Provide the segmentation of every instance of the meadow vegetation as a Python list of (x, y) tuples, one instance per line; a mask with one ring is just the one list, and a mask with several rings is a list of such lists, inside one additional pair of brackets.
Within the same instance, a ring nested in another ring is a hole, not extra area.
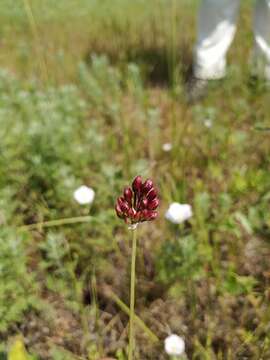
[[(264, 83), (250, 81), (247, 53), (252, 46), (250, 2), (245, 2), (240, 20), (239, 32), (229, 57), (228, 78), (212, 86), (209, 96), (203, 101), (191, 106), (185, 102), (184, 84), (190, 68), (195, 30), (197, 1), (129, 0), (56, 0), (2, 0), (0, 6), (0, 244), (0, 350), (4, 357), (14, 336), (21, 334), (28, 351), (36, 359), (81, 359), (98, 360), (108, 355), (119, 360), (126, 360), (128, 337), (128, 312), (124, 305), (129, 303), (130, 233), (114, 214), (114, 203), (121, 190), (138, 174), (155, 179), (161, 200), (160, 214), (155, 222), (140, 227), (137, 279), (136, 313), (140, 320), (136, 327), (136, 358), (142, 360), (160, 360), (168, 358), (163, 349), (163, 339), (172, 332), (185, 337), (188, 359), (270, 359), (269, 323), (270, 319), (269, 259), (270, 251), (269, 182), (270, 150), (269, 131), (270, 97)], [(174, 225), (164, 219), (164, 213), (172, 201), (192, 204), (193, 216), (186, 224)], [(73, 198), (73, 191), (83, 184), (93, 187), (96, 194), (92, 207), (78, 205)], [(68, 224), (60, 221), (52, 226), (42, 226), (43, 221), (88, 216), (88, 222)], [(161, 146), (165, 143), (173, 144), (171, 151), (165, 152)], [(41, 223), (34, 229), (25, 225)]]

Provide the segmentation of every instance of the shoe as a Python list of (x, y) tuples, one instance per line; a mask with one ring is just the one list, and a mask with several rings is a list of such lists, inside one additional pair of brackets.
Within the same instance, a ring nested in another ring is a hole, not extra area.
[(267, 91), (267, 93), (270, 89), (270, 80), (260, 77), (257, 75), (251, 74), (248, 80), (247, 84), (251, 91), (253, 91), (254, 94), (262, 94)]
[(194, 76), (192, 77), (191, 77), (187, 84), (186, 90), (186, 94), (187, 102), (191, 104), (206, 97), (206, 96), (208, 92), (208, 87), (209, 81), (204, 79), (199, 79), (194, 77)]

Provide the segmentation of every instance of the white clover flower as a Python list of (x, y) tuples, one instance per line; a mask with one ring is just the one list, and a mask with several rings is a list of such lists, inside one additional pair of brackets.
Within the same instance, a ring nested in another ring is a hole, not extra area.
[(165, 214), (165, 218), (175, 224), (179, 224), (182, 223), (192, 217), (192, 215), (193, 215), (191, 206), (188, 204), (182, 204), (175, 202), (173, 202), (169, 207)]
[(208, 128), (211, 128), (213, 124), (212, 120), (210, 119), (205, 119), (204, 122), (204, 126)]
[(168, 152), (172, 150), (172, 144), (170, 143), (164, 143), (162, 146), (162, 148), (164, 152)]
[(93, 201), (95, 197), (95, 193), (93, 189), (84, 185), (76, 189), (73, 194), (74, 199), (80, 204), (82, 205), (91, 204)]
[(173, 334), (171, 334), (165, 339), (164, 343), (164, 347), (167, 354), (171, 356), (180, 356), (184, 354), (185, 350), (185, 343), (183, 338), (177, 335)]

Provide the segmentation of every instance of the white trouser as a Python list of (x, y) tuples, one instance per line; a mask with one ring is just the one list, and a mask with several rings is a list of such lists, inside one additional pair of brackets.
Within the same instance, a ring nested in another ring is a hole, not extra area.
[[(199, 16), (198, 29), (198, 37), (197, 44), (195, 48), (194, 71), (195, 77), (203, 79), (218, 79), (224, 77), (226, 70), (226, 56), (228, 49), (232, 42), (235, 34), (240, 0), (202, 0), (202, 4)], [(266, 78), (270, 81), (270, 0), (256, 0), (254, 20), (254, 29), (255, 47), (254, 52), (256, 63), (263, 73)]]

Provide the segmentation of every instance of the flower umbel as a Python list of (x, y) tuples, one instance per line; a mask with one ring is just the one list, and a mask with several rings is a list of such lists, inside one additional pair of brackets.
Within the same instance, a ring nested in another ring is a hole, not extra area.
[(95, 197), (95, 193), (93, 189), (87, 186), (83, 185), (76, 189), (73, 194), (74, 199), (81, 205), (85, 205), (90, 204), (93, 202)]
[(141, 176), (138, 176), (133, 180), (132, 187), (126, 187), (123, 192), (123, 195), (117, 199), (115, 209), (117, 214), (119, 218), (123, 219), (128, 224), (136, 224), (140, 222), (148, 221), (152, 221), (156, 218), (158, 214), (156, 210), (159, 204), (159, 201), (157, 191), (151, 179), (147, 179), (144, 183), (142, 180)]
[(171, 222), (175, 224), (180, 224), (187, 220), (189, 220), (192, 216), (193, 215), (192, 211), (192, 207), (188, 204), (182, 204), (174, 202), (175, 203), (170, 204), (170, 205), (168, 209), (165, 214), (165, 218)]
[(171, 334), (165, 339), (164, 344), (165, 350), (168, 355), (175, 356), (180, 356), (184, 354), (185, 350), (185, 343), (183, 338), (175, 334)]

